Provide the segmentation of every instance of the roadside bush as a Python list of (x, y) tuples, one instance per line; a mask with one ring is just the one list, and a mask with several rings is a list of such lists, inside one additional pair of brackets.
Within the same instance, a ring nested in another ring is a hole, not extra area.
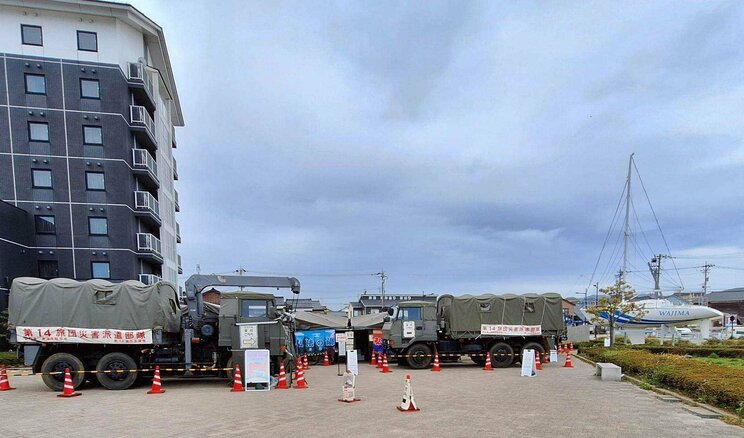
[(595, 361), (613, 363), (623, 368), (623, 372), (633, 375), (662, 387), (676, 390), (693, 398), (740, 414), (741, 404), (744, 399), (744, 371), (710, 363), (695, 360), (672, 354), (656, 354), (640, 349), (619, 347), (610, 349), (594, 347), (582, 350), (582, 354)]
[(708, 356), (711, 354), (716, 354), (722, 358), (744, 358), (744, 347), (737, 348), (726, 346), (667, 346), (639, 345), (632, 347), (635, 349), (648, 351), (659, 354), (671, 354), (683, 356), (686, 355), (702, 357)]
[(23, 364), (22, 360), (18, 359), (16, 352), (0, 352), (0, 365), (4, 365), (8, 367), (19, 366)]

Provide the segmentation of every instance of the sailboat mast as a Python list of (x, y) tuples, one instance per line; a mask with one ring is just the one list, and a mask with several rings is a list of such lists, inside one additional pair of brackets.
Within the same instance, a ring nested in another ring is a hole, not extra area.
[(634, 153), (632, 153), (629, 158), (628, 171), (626, 185), (625, 219), (624, 228), (624, 239), (623, 262), (623, 266), (620, 275), (620, 282), (627, 272), (628, 250), (628, 243), (630, 236), (630, 224), (629, 220), (631, 196), (631, 172)]

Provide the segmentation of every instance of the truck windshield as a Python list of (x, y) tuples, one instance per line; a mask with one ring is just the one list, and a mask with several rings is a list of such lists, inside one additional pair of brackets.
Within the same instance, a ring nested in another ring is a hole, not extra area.
[(415, 307), (407, 307), (403, 308), (399, 308), (397, 319), (407, 321), (412, 321), (421, 320), (421, 308)]
[(241, 300), (241, 316), (246, 317), (267, 317), (268, 313), (268, 301), (262, 300)]

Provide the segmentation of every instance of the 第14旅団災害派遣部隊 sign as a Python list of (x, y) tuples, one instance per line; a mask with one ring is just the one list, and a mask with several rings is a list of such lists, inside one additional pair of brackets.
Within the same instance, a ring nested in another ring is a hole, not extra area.
[(486, 336), (540, 336), (542, 333), (542, 327), (539, 325), (519, 325), (497, 324), (481, 324), (481, 335)]
[(109, 344), (152, 344), (152, 329), (132, 330), (126, 330), (99, 328), (53, 327), (38, 327), (16, 326), (17, 339), (19, 343), (55, 342), (66, 343)]

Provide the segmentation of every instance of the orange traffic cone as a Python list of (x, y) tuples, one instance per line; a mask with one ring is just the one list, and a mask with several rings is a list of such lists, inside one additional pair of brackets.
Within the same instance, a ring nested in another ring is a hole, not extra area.
[(307, 352), (303, 357), (303, 370), (309, 370), (310, 368), (308, 363), (308, 359)]
[(280, 361), (280, 369), (278, 383), (276, 387), (276, 389), (289, 389), (288, 383), (287, 383), (285, 370), (284, 363)]
[(163, 388), (162, 390), (160, 371), (160, 367), (156, 366), (151, 388), (152, 389), (146, 393), (149, 394), (159, 394), (167, 392)]
[(535, 350), (535, 358), (536, 364), (535, 362), (536, 368), (536, 370), (542, 370), (542, 366), (540, 357), (541, 355), (539, 351), (537, 350)]
[(574, 350), (573, 343), (569, 343), (569, 351), (573, 352)]
[(372, 355), (370, 364), (374, 366), (377, 366), (376, 353), (373, 352)]
[(490, 353), (486, 353), (486, 359), (485, 366), (483, 370), (488, 371), (493, 371), (493, 369), (491, 361), (491, 357)]
[(62, 397), (66, 398), (79, 396), (83, 394), (75, 392), (69, 368), (65, 368), (65, 376), (64, 380), (63, 393), (56, 396), (58, 397)]
[(6, 368), (4, 364), (0, 369), (0, 391), (7, 391), (17, 389), (10, 386)]
[(239, 364), (235, 364), (234, 367), (234, 380), (233, 387), (230, 392), (244, 392), (245, 390), (242, 383), (242, 379), (240, 371), (240, 367)]
[(299, 361), (296, 377), (295, 389), (307, 389), (308, 387), (304, 377), (304, 372), (302, 364), (302, 361)]
[(571, 351), (569, 350), (568, 349), (565, 363), (563, 367), (573, 368), (571, 357)]
[(547, 364), (548, 363), (550, 363), (550, 354), (548, 352), (544, 352), (546, 353), (543, 353), (543, 362)]
[(385, 353), (383, 356), (383, 363), (381, 373), (390, 373), (392, 372), (389, 367), (388, 363), (387, 356)]
[(378, 369), (382, 369), (383, 367), (383, 355), (384, 354), (380, 353), (378, 355), (377, 367)]
[(330, 364), (327, 349), (324, 353), (324, 357), (323, 366), (330, 366)]
[(404, 389), (404, 393), (403, 398), (401, 404), (397, 408), (399, 411), (406, 412), (420, 411), (416, 404), (413, 397), (412, 389), (410, 381), (410, 375), (406, 375), (406, 379)]
[(438, 352), (435, 352), (434, 361), (433, 367), (431, 371), (436, 372), (442, 371), (441, 370), (439, 360)]

